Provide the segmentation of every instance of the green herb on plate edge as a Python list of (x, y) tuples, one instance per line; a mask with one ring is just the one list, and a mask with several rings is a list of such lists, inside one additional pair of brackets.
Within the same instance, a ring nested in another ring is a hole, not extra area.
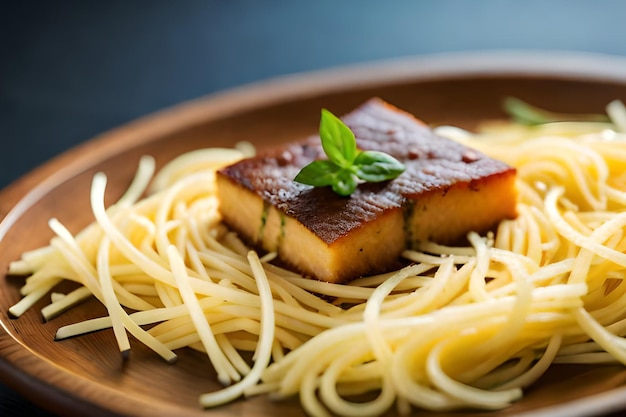
[(503, 107), (506, 113), (510, 115), (516, 123), (532, 126), (555, 122), (576, 121), (605, 123), (610, 122), (609, 116), (602, 114), (579, 114), (559, 113), (546, 110), (529, 104), (517, 98), (511, 97), (507, 97), (503, 102)]

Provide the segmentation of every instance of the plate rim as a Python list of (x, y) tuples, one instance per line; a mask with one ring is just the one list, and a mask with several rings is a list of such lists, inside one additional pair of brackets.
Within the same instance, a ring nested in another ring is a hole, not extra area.
[[(567, 78), (612, 81), (626, 84), (626, 57), (614, 55), (571, 51), (548, 51), (494, 50), (489, 51), (451, 52), (373, 61), (279, 76), (220, 91), (183, 102), (143, 116), (109, 130), (63, 152), (22, 176), (0, 191), (0, 243), (19, 218), (51, 190), (69, 178), (82, 172), (98, 162), (150, 140), (155, 133), (162, 135), (180, 128), (291, 99), (310, 97), (330, 92), (341, 92), (374, 85), (389, 85), (410, 81), (422, 81), (472, 76), (554, 76), (562, 79)], [(47, 378), (28, 372), (34, 363), (44, 366), (45, 374), (59, 370), (57, 365), (38, 355), (18, 340), (0, 316), (0, 369), (5, 384), (40, 406), (49, 401), (59, 404), (58, 393), (67, 394), (66, 390), (53, 386)], [(623, 398), (626, 393), (624, 386), (559, 405), (518, 415), (547, 417), (558, 416), (589, 416), (624, 409)], [(97, 415), (129, 415), (80, 395), (71, 397), (78, 407), (74, 412), (88, 411)], [(29, 353), (26, 366), (8, 363), (4, 356), (9, 349), (26, 349)], [(110, 389), (78, 375), (78, 384), (83, 392), (91, 386)], [(36, 400), (30, 391), (23, 389), (26, 385), (45, 395)], [(71, 377), (65, 372), (63, 378)]]
[[(77, 169), (83, 169), (77, 156), (81, 153), (102, 153), (103, 145), (115, 141), (119, 147), (100, 154), (102, 160), (124, 148), (122, 142), (140, 144), (149, 140), (153, 132), (165, 133), (176, 130), (180, 125), (190, 125), (284, 100), (296, 96), (304, 98), (326, 93), (345, 91), (374, 84), (383, 86), (410, 80), (429, 80), (477, 75), (492, 75), (557, 76), (561, 78), (570, 78), (626, 82), (626, 56), (573, 51), (494, 50), (488, 51), (449, 52), (372, 61), (278, 76), (219, 91), (181, 102), (136, 118), (92, 137), (60, 153), (9, 184), (0, 193), (5, 199), (0, 199), (0, 241), (6, 233), (5, 225), (15, 215), (11, 212), (22, 212), (22, 204), (31, 205), (39, 199), (39, 193), (64, 179)], [(14, 189), (27, 182), (34, 188), (17, 199), (13, 195)], [(42, 173), (46, 168), (60, 160), (69, 164), (52, 172)], [(13, 198), (12, 203), (5, 204), (6, 194)], [(124, 140), (114, 140), (114, 136), (125, 136)]]

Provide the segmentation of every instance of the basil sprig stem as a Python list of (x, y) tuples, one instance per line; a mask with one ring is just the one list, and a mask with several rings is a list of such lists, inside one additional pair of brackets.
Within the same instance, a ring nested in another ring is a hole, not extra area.
[(516, 123), (532, 126), (555, 122), (573, 121), (588, 122), (595, 122), (606, 123), (611, 120), (604, 114), (581, 114), (559, 113), (546, 110), (529, 104), (519, 99), (512, 97), (506, 97), (503, 103), (504, 111), (510, 115)]
[(357, 149), (356, 139), (353, 132), (341, 120), (326, 109), (322, 109), (319, 131), (322, 147), (328, 159), (314, 161), (303, 168), (296, 176), (294, 181), (316, 187), (331, 186), (333, 191), (342, 196), (349, 196), (354, 192), (360, 182), (380, 182), (396, 178), (405, 170), (405, 166), (391, 155), (377, 151), (364, 151)]

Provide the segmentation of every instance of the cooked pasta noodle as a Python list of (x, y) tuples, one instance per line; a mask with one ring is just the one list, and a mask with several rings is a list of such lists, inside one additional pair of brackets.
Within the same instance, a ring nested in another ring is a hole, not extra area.
[[(200, 397), (202, 408), (230, 402), (241, 396), (266, 394), (277, 400), (296, 395), (310, 415), (379, 416), (395, 406), (403, 414), (412, 406), (432, 410), (464, 408), (499, 409), (511, 404), (554, 363), (626, 363), (626, 132), (626, 108), (616, 101), (606, 109), (614, 123), (552, 123), (531, 127), (509, 124), (488, 124), (478, 134), (447, 126), (436, 129), (440, 133), (517, 167), (519, 196), (518, 218), (501, 222), (496, 231), (485, 236), (469, 233), (467, 247), (451, 247), (428, 242), (403, 254), (408, 266), (400, 270), (339, 285), (311, 280), (272, 264), (273, 253), (260, 258), (221, 223), (215, 188), (215, 170), (248, 155), (251, 148), (198, 150), (178, 157), (153, 176), (154, 160), (144, 157), (129, 191), (114, 205), (105, 209), (106, 175), (96, 174), (90, 196), (95, 222), (74, 237), (54, 218), (49, 224), (55, 235), (48, 247), (31, 251), (10, 266), (10, 273), (29, 275), (21, 291), (24, 297), (9, 312), (18, 317), (63, 280), (75, 281), (80, 287), (66, 295), (54, 292), (42, 313), (48, 321), (92, 295), (103, 303), (109, 315), (58, 328), (57, 340), (111, 327), (122, 353), (132, 348), (128, 332), (171, 363), (176, 359), (175, 350), (186, 347), (205, 352), (225, 389)], [(252, 365), (242, 358), (242, 351), (254, 352)]]

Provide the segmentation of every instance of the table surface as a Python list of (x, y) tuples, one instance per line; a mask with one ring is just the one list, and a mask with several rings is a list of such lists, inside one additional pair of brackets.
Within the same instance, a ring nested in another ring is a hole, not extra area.
[[(141, 116), (181, 102), (240, 85), (288, 74), (399, 57), (461, 51), (508, 50), (545, 50), (580, 51), (626, 56), (626, 2), (615, 0), (476, 0), (404, 0), (388, 1), (358, 0), (350, 1), (318, 0), (314, 2), (277, 0), (185, 1), (109, 1), (103, 2), (65, 1), (56, 2), (40, 1), (2, 2), (0, 14), (0, 189), (56, 155), (100, 133)], [(49, 416), (5, 386), (0, 385), (0, 415), (7, 417), (36, 414)]]

